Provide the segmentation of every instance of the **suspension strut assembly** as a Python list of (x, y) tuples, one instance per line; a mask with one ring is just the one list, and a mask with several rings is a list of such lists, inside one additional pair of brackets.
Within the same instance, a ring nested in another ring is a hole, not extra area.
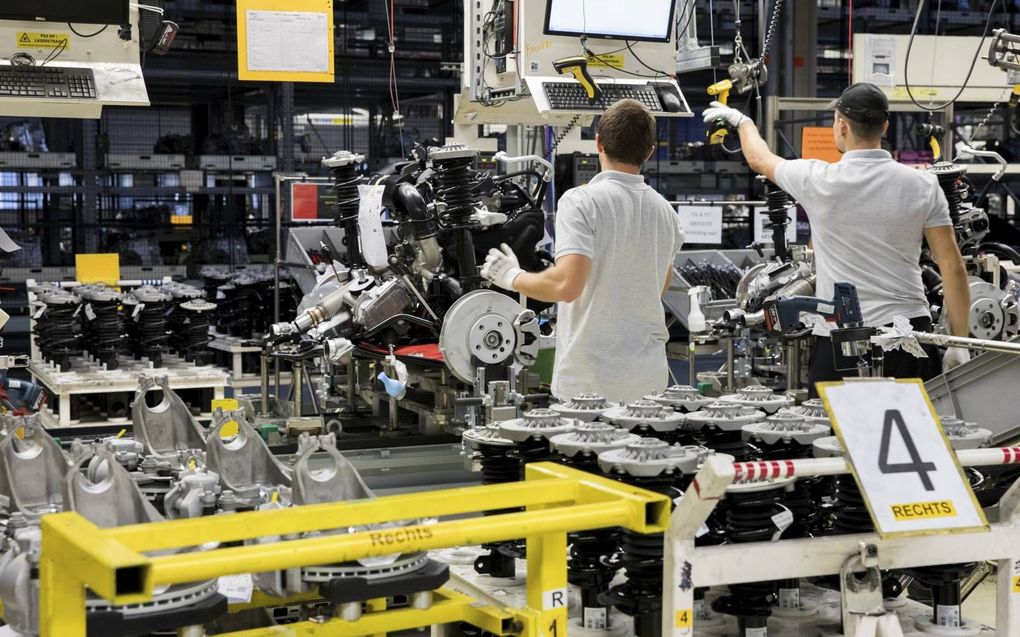
[(334, 182), (334, 191), (337, 199), (335, 224), (343, 229), (344, 235), (343, 241), (346, 248), (347, 266), (352, 269), (362, 269), (365, 264), (360, 242), (359, 218), (360, 202), (359, 184), (361, 180), (357, 172), (358, 166), (364, 162), (364, 156), (345, 151), (339, 151), (331, 157), (322, 160), (322, 164), (330, 169)]
[(777, 185), (763, 176), (757, 178), (764, 183), (767, 209), (768, 221), (766, 228), (771, 230), (776, 258), (783, 262), (791, 260), (786, 234), (789, 223), (788, 210), (796, 204), (792, 197)]
[[(609, 612), (610, 606), (599, 600), (608, 592), (610, 583), (619, 569), (608, 561), (617, 551), (620, 538), (620, 528), (581, 531), (569, 535), (570, 551), (568, 563), (568, 582), (579, 587), (581, 594), (581, 615), (576, 626), (572, 623), (569, 630), (576, 632), (582, 628), (588, 631), (599, 631), (606, 635), (625, 635), (626, 628), (612, 618)], [(598, 462), (598, 454), (607, 451), (624, 448), (639, 441), (640, 437), (605, 423), (592, 422), (579, 424), (574, 431), (553, 436), (549, 442), (563, 458), (563, 462), (569, 466), (596, 474), (601, 474)]]

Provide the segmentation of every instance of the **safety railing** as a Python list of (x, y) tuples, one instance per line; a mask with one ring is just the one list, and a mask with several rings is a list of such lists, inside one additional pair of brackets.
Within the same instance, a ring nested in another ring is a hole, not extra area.
[[(694, 547), (697, 535), (730, 485), (772, 479), (832, 476), (851, 473), (846, 460), (838, 457), (779, 461), (733, 463), (721, 456), (709, 456), (673, 511), (665, 545), (663, 636), (690, 637), (697, 628), (694, 606), (694, 588), (816, 577), (870, 569), (896, 570), (923, 566), (996, 560), (997, 566), (996, 635), (1020, 635), (1020, 481), (1014, 483), (999, 501), (997, 522), (990, 525), (989, 532), (882, 539), (876, 532), (752, 543)], [(970, 467), (1020, 464), (1020, 447), (958, 450), (960, 465)], [(871, 632), (857, 632), (856, 625), (877, 619), (851, 609), (862, 607), (843, 586), (843, 619), (845, 635), (874, 635), (874, 625)]]
[[(669, 521), (670, 501), (667, 497), (551, 463), (527, 464), (523, 482), (401, 495), (337, 504), (327, 504), (101, 529), (76, 513), (51, 514), (42, 518), (42, 549), (40, 561), (40, 629), (43, 637), (74, 637), (86, 635), (86, 588), (117, 605), (149, 601), (156, 587), (241, 574), (347, 562), (363, 558), (525, 538), (528, 560), (527, 603), (524, 609), (495, 608), (444, 588), (436, 592), (431, 608), (382, 610), (382, 604), (369, 604), (368, 612), (355, 622), (336, 618), (287, 625), (288, 634), (368, 635), (430, 625), (464, 621), (496, 634), (511, 632), (526, 637), (567, 634), (567, 585), (566, 553), (568, 532), (619, 526), (641, 534), (664, 533)], [(436, 518), (518, 508), (525, 511), (376, 530), (229, 547), (221, 545), (271, 537), (297, 537), (309, 533), (395, 521)], [(211, 544), (220, 543), (219, 549), (156, 555), (152, 553)]]

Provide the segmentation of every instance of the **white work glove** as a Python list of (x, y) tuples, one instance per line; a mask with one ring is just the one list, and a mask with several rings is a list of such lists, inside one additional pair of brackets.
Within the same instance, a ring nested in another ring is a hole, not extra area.
[(718, 119), (722, 119), (730, 126), (737, 129), (743, 121), (750, 121), (750, 119), (738, 110), (724, 105), (717, 101), (712, 101), (709, 108), (703, 110), (703, 118), (705, 123), (710, 125)]
[(509, 291), (514, 291), (513, 284), (515, 278), (524, 271), (520, 268), (518, 258), (510, 247), (504, 243), (500, 249), (491, 249), (480, 272), (481, 276), (495, 285)]
[(968, 349), (959, 347), (948, 347), (943, 357), (942, 361), (943, 365), (943, 372), (947, 372), (969, 361), (971, 357)]

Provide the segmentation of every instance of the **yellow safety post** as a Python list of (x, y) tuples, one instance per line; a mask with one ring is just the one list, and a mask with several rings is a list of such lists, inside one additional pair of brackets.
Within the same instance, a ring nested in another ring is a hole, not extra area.
[[(512, 632), (523, 637), (559, 637), (566, 634), (566, 533), (618, 526), (639, 533), (663, 533), (669, 522), (669, 498), (549, 462), (528, 465), (525, 482), (418, 493), (345, 503), (337, 503), (101, 529), (74, 513), (53, 514), (42, 519), (43, 549), (40, 566), (42, 606), (40, 624), (42, 636), (81, 637), (85, 636), (85, 586), (117, 605), (151, 600), (152, 587), (213, 579), (227, 575), (348, 562), (362, 558), (506, 541), (525, 536), (528, 550), (528, 601), (526, 609), (496, 608), (444, 589), (434, 592), (434, 604), (428, 609), (385, 609), (385, 600), (369, 602), (368, 612), (355, 622), (333, 619), (237, 633), (248, 637), (263, 635), (379, 635), (415, 627), (463, 621), (498, 634)], [(516, 512), (341, 534), (307, 534), (388, 522), (510, 509)], [(205, 545), (218, 542), (222, 548), (151, 556), (146, 553)], [(236, 546), (225, 544), (267, 537), (297, 537), (302, 539)], [(272, 605), (272, 601), (260, 595), (252, 604)]]

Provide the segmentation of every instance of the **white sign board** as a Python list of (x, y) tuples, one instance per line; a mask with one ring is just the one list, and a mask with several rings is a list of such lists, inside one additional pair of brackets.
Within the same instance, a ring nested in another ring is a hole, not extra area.
[(920, 381), (916, 380), (863, 380), (840, 383), (819, 383), (819, 390), (872, 516), (877, 531), (882, 537), (987, 530), (989, 524), (976, 500)]
[(678, 210), (682, 225), (686, 234), (685, 243), (692, 244), (705, 244), (718, 245), (722, 243), (723, 218), (722, 208), (718, 206), (679, 206)]
[(267, 11), (248, 10), (246, 14), (247, 24), (247, 66), (250, 71), (313, 72), (329, 72), (329, 23), (327, 14), (311, 12)]
[[(754, 241), (757, 243), (772, 243), (772, 229), (764, 227), (768, 224), (768, 210), (758, 209), (753, 213), (755, 214), (754, 225)], [(787, 242), (792, 244), (796, 242), (797, 234), (797, 222), (796, 207), (791, 207), (788, 211), (788, 215), (789, 223), (786, 228), (786, 234)]]

